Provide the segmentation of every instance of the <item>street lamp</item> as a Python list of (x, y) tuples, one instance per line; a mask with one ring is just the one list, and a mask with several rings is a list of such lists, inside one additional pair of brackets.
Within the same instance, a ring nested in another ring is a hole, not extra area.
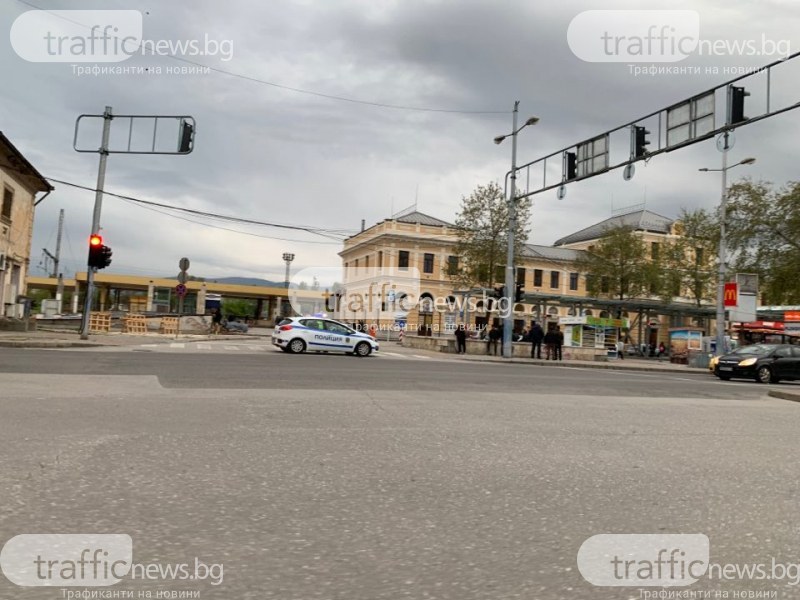
[[(720, 206), (720, 236), (718, 254), (718, 274), (716, 308), (716, 332), (715, 336), (716, 342), (715, 355), (719, 356), (725, 353), (725, 318), (724, 291), (726, 275), (726, 265), (727, 253), (726, 242), (727, 190), (727, 171), (741, 165), (750, 165), (756, 162), (755, 158), (749, 157), (729, 166), (725, 166), (727, 153), (723, 151), (723, 165), (722, 169), (699, 168), (700, 172), (722, 172), (722, 186)], [(726, 140), (726, 151), (727, 149), (727, 138)]]
[(531, 117), (518, 129), (517, 124), (519, 101), (515, 101), (513, 110), (512, 133), (494, 137), (494, 144), (501, 144), (507, 137), (512, 136), (512, 161), (510, 174), (511, 180), (510, 190), (507, 198), (508, 208), (508, 229), (507, 236), (508, 240), (506, 274), (505, 278), (506, 314), (503, 319), (503, 358), (511, 358), (513, 353), (512, 342), (513, 312), (514, 266), (514, 234), (516, 226), (516, 172), (517, 134), (527, 126), (534, 125), (539, 121), (539, 117)]

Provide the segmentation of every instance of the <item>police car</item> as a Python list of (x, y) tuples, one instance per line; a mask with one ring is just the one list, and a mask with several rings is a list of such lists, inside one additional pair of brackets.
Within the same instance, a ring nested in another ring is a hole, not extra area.
[(273, 331), (272, 338), (273, 345), (280, 347), (283, 351), (291, 353), (302, 353), (307, 351), (326, 352), (343, 352), (365, 357), (379, 350), (378, 342), (368, 334), (356, 331), (350, 327), (334, 320), (318, 317), (289, 317), (280, 321)]

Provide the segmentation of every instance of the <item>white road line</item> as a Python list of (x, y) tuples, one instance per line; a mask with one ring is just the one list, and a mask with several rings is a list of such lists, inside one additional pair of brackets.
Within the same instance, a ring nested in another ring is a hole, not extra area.
[(149, 348), (156, 347), (160, 346), (160, 344), (141, 344), (140, 347), (145, 348)]
[(431, 357), (424, 355), (413, 355), (414, 357), (424, 359), (430, 359)]
[(212, 346), (211, 344), (203, 343), (198, 343), (197, 345), (197, 349), (200, 350), (209, 350), (213, 347)]
[(240, 347), (236, 346), (231, 346), (227, 345), (223, 347), (225, 350), (238, 351)]
[(174, 343), (170, 343), (170, 347), (173, 348), (183, 348), (185, 347), (185, 343), (176, 343), (172, 342)]

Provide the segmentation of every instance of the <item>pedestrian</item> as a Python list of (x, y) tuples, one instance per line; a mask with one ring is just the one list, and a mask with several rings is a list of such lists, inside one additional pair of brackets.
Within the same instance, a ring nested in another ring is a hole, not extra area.
[(542, 359), (542, 345), (545, 335), (541, 326), (537, 322), (533, 322), (530, 334), (532, 343), (531, 358), (535, 358)]
[(660, 359), (666, 352), (666, 348), (664, 343), (663, 341), (659, 343), (658, 352), (658, 358)]
[(564, 335), (559, 326), (556, 326), (555, 333), (555, 338), (554, 342), (555, 346), (555, 360), (561, 361), (563, 358), (562, 350), (564, 342)]
[(545, 347), (545, 360), (555, 360), (555, 333), (552, 329), (548, 329), (548, 332), (545, 334), (543, 339)]
[[(494, 356), (498, 355), (498, 343), (502, 338), (502, 332), (500, 328), (495, 324), (494, 324), (489, 332), (488, 336), (487, 349), (487, 354), (492, 354), (491, 350), (494, 349)], [(502, 353), (502, 347), (501, 350)]]
[(457, 354), (466, 354), (466, 340), (467, 332), (464, 324), (459, 324), (454, 333), (457, 343)]
[(374, 324), (372, 324), (369, 329), (369, 335), (374, 339), (376, 339), (377, 333), (377, 332), (376, 328)]
[(624, 355), (625, 345), (624, 341), (621, 339), (617, 341), (616, 346), (617, 354), (619, 359), (624, 359)]
[(222, 315), (221, 308), (213, 308), (212, 311), (212, 334), (219, 334), (221, 330), (222, 322)]

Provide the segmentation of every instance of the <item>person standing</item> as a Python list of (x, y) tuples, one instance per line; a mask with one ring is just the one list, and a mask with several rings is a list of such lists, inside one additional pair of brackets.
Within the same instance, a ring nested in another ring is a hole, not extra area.
[(551, 357), (554, 361), (555, 345), (555, 333), (552, 329), (548, 329), (547, 333), (545, 334), (543, 339), (545, 347), (545, 360), (551, 360)]
[[(498, 354), (498, 343), (502, 338), (502, 331), (495, 323), (492, 327), (489, 333), (489, 340), (487, 348), (487, 354), (491, 354), (492, 348), (496, 357)], [(502, 353), (502, 347), (501, 350)]]
[(466, 339), (467, 333), (464, 324), (459, 324), (457, 328), (454, 332), (457, 343), (457, 354), (466, 354)]
[(535, 321), (532, 326), (530, 334), (532, 345), (531, 354), (531, 358), (535, 358), (542, 359), (542, 343), (545, 337), (542, 327)]
[(221, 330), (222, 322), (222, 316), (221, 307), (219, 308), (214, 308), (212, 316), (212, 334), (219, 334)]
[(616, 344), (616, 348), (618, 357), (620, 360), (624, 360), (625, 346), (625, 342), (621, 339), (619, 339)]
[(555, 333), (554, 344), (555, 356), (555, 360), (561, 361), (563, 358), (562, 351), (564, 340), (564, 333), (560, 330), (560, 326), (556, 326)]

